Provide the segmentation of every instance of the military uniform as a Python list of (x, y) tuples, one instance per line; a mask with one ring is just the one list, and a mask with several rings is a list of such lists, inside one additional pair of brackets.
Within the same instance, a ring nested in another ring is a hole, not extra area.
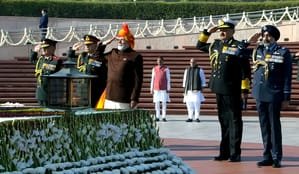
[[(80, 53), (77, 59), (77, 67), (81, 73), (82, 72), (83, 72), (90, 75), (96, 75), (97, 77), (91, 80), (91, 103), (92, 107), (95, 107), (103, 91), (105, 90), (107, 78), (107, 62), (104, 57), (103, 53), (106, 47), (106, 45), (101, 45), (101, 44), (97, 46), (95, 53), (91, 54), (87, 52), (84, 52)], [(91, 35), (85, 35), (84, 38), (84, 43), (85, 45), (92, 44), (96, 44), (100, 41), (97, 38)], [(77, 57), (75, 56), (75, 52), (74, 50), (69, 53), (69, 57)]]
[[(216, 98), (218, 111), (218, 117), (221, 128), (221, 134), (220, 153), (218, 157), (215, 157), (215, 160), (225, 160), (229, 159), (233, 162), (240, 161), (242, 132), (243, 128), (241, 106), (241, 92), (247, 93), (249, 88), (250, 70), (250, 62), (244, 51), (247, 45), (244, 43), (236, 40), (232, 37), (231, 39), (225, 41), (217, 39), (212, 43), (207, 43), (210, 34), (205, 29), (200, 35), (197, 44), (197, 48), (210, 54), (210, 61), (212, 68), (212, 72), (209, 81), (209, 88), (216, 94)], [(221, 24), (218, 28), (223, 27), (234, 29), (234, 24), (227, 22)]]
[[(253, 96), (256, 100), (257, 108), (259, 115), (260, 125), (263, 139), (264, 149), (263, 158), (267, 161), (271, 161), (276, 160), (281, 161), (282, 157), (282, 140), (280, 118), (280, 114), (282, 101), (290, 101), (292, 70), (292, 57), (288, 49), (280, 46), (275, 42), (268, 46), (264, 46), (263, 44), (258, 45), (253, 54), (254, 73), (252, 93)], [(262, 29), (262, 33), (267, 32), (278, 40), (279, 36), (279, 32), (276, 27), (267, 25)]]
[[(31, 59), (30, 57), (31, 62), (35, 64), (36, 65), (35, 70), (35, 75), (37, 78), (36, 98), (41, 106), (47, 106), (48, 104), (48, 94), (47, 96), (48, 90), (48, 83), (47, 78), (42, 77), (42, 75), (49, 75), (54, 73), (58, 71), (62, 68), (62, 60), (58, 57), (54, 55), (50, 56), (47, 57), (43, 55), (38, 58), (38, 53), (33, 51), (32, 50)], [(45, 39), (40, 47), (45, 48), (51, 46), (55, 46), (57, 42), (49, 39)]]

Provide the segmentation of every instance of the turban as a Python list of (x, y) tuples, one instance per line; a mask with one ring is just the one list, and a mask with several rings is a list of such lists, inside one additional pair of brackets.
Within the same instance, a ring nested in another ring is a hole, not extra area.
[(266, 25), (264, 26), (263, 26), (261, 30), (262, 36), (263, 36), (265, 32), (267, 32), (277, 41), (280, 37), (280, 32), (277, 27), (276, 27), (272, 25)]
[(131, 33), (129, 29), (128, 24), (124, 23), (122, 26), (122, 27), (119, 31), (117, 35), (117, 37), (121, 37), (128, 41), (131, 48), (134, 48), (135, 41), (134, 43), (135, 38), (134, 37)]

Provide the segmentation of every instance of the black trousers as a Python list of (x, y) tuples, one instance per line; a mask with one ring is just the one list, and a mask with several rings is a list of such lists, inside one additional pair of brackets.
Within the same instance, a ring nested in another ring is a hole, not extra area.
[(45, 38), (46, 40), (47, 28), (40, 28), (40, 34), (41, 40), (42, 42)]
[(281, 105), (281, 101), (269, 102), (262, 102), (257, 100), (256, 103), (259, 116), (260, 125), (263, 142), (264, 147), (263, 158), (266, 160), (270, 160), (274, 159), (281, 160), (282, 158), (282, 137), (281, 126), (280, 117)]
[(237, 157), (241, 155), (241, 145), (243, 126), (242, 116), (241, 105), (240, 106), (241, 100), (241, 94), (229, 95), (216, 94), (217, 105), (218, 109), (218, 118), (220, 123), (221, 129), (221, 134), (220, 153), (219, 155), (223, 157), (228, 157), (233, 158)]

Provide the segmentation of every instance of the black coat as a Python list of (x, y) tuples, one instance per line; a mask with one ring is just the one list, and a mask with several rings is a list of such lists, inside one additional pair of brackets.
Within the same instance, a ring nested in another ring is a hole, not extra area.
[[(205, 52), (209, 52), (210, 56), (210, 62), (212, 66), (212, 71), (211, 76), (209, 82), (209, 86), (214, 93), (226, 95), (239, 94), (241, 93), (241, 81), (247, 78), (250, 80), (251, 73), (249, 57), (245, 53), (245, 44), (236, 40), (232, 38), (232, 39), (225, 43), (222, 41), (217, 39), (212, 43), (207, 43), (199, 41), (198, 42), (196, 47), (201, 50)], [(248, 92), (246, 89), (242, 92)]]

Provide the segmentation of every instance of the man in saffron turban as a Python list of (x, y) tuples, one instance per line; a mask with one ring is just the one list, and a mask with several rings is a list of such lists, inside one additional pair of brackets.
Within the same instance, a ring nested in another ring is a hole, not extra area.
[(138, 103), (142, 85), (143, 79), (143, 60), (142, 55), (133, 50), (135, 42), (134, 35), (130, 32), (128, 24), (124, 23), (119, 31), (115, 39), (118, 41), (117, 48), (114, 48), (109, 52), (104, 55), (108, 62), (108, 73), (106, 91), (106, 96), (104, 104), (104, 109), (131, 109), (136, 107)]

